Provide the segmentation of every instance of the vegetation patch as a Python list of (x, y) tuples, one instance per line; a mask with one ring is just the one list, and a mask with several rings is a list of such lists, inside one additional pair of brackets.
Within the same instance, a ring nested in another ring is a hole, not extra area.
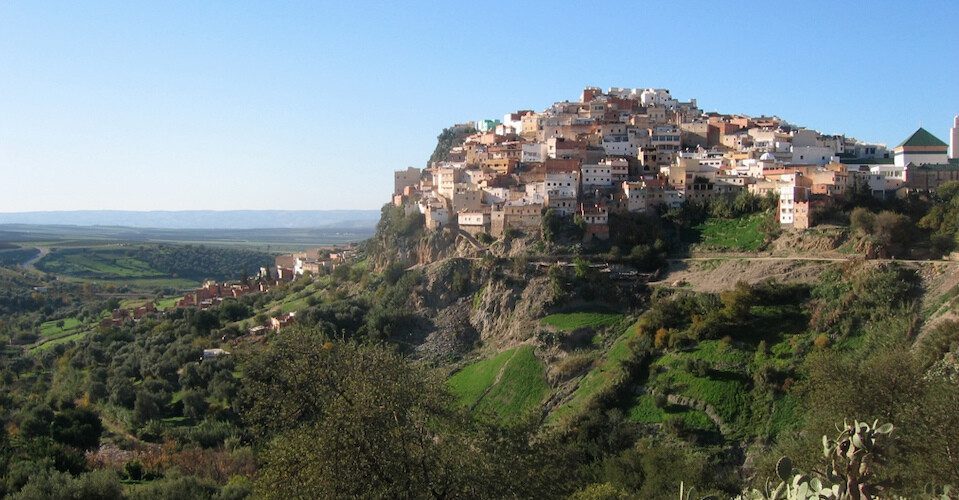
[(79, 319), (70, 317), (62, 320), (53, 320), (45, 322), (40, 325), (40, 333), (42, 338), (51, 338), (62, 334), (65, 332), (77, 329), (81, 324)]
[(492, 358), (476, 362), (463, 368), (452, 376), (449, 380), (449, 385), (453, 393), (457, 398), (460, 404), (472, 407), (480, 400), (494, 382), (497, 376), (504, 365), (515, 352), (515, 348), (498, 354)]
[(0, 248), (0, 266), (11, 266), (20, 264), (26, 262), (35, 257), (39, 254), (39, 250), (35, 248), (21, 248), (15, 246), (11, 249), (6, 249)]
[(475, 409), (478, 413), (490, 415), (502, 420), (514, 420), (528, 413), (540, 404), (548, 391), (544, 367), (534, 354), (532, 346), (523, 346), (502, 352), (492, 358), (474, 363), (462, 369), (448, 380), (452, 391), (462, 405)]
[(671, 418), (679, 418), (687, 429), (703, 431), (713, 431), (717, 430), (716, 426), (705, 412), (676, 405), (665, 404), (661, 407), (657, 405), (654, 397), (650, 395), (643, 395), (635, 398), (633, 403), (627, 411), (627, 418), (633, 422), (649, 424), (660, 424)]
[(581, 328), (588, 327), (597, 329), (614, 325), (623, 319), (625, 315), (614, 313), (582, 312), (576, 312), (572, 313), (560, 313), (547, 316), (541, 319), (541, 324), (549, 326), (565, 331), (571, 331)]
[(748, 376), (744, 373), (708, 369), (703, 372), (694, 374), (686, 369), (686, 360), (697, 359), (694, 353), (672, 353), (662, 357), (652, 365), (653, 376), (650, 381), (650, 385), (659, 389), (668, 394), (677, 394), (701, 401), (712, 406), (725, 423), (731, 425), (744, 434), (748, 433), (749, 410), (752, 400), (748, 385)]
[(701, 244), (709, 249), (741, 251), (758, 251), (763, 245), (765, 237), (761, 227), (766, 214), (759, 213), (733, 219), (711, 218), (692, 228), (699, 235)]
[(612, 343), (605, 356), (594, 369), (588, 372), (580, 381), (575, 391), (567, 402), (553, 411), (550, 415), (551, 420), (560, 421), (580, 412), (591, 399), (602, 390), (612, 386), (622, 374), (623, 363), (628, 359), (631, 353), (629, 342), (637, 333), (635, 327), (630, 327)]
[(548, 390), (544, 367), (534, 354), (532, 346), (524, 346), (515, 350), (514, 354), (508, 359), (497, 380), (474, 408), (481, 413), (487, 413), (495, 415), (502, 420), (514, 420), (522, 417), (539, 406), (542, 402)]
[(267, 265), (271, 259), (268, 254), (246, 250), (186, 245), (157, 245), (127, 246), (103, 245), (95, 246), (56, 249), (38, 262), (37, 267), (46, 272), (85, 279), (108, 280), (149, 280), (177, 278), (194, 282), (206, 279), (233, 279), (254, 274), (263, 265)]

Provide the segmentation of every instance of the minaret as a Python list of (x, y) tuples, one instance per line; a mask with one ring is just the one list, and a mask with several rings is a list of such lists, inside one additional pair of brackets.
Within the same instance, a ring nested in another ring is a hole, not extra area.
[(950, 136), (950, 148), (949, 153), (950, 158), (955, 159), (959, 159), (959, 115), (955, 115), (954, 122)]

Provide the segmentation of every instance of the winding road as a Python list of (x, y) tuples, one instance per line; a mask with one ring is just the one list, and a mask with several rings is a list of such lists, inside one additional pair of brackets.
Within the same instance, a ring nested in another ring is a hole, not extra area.
[(39, 246), (35, 249), (39, 250), (39, 254), (26, 262), (19, 264), (21, 268), (29, 270), (36, 270), (35, 265), (36, 263), (50, 253), (50, 249), (47, 247), (41, 247)]

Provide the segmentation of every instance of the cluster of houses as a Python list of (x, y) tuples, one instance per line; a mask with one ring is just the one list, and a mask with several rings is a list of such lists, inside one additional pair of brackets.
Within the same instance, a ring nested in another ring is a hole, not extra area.
[[(206, 281), (202, 287), (189, 292), (174, 305), (179, 308), (192, 308), (205, 309), (219, 305), (226, 299), (235, 299), (251, 293), (264, 292), (282, 284), (291, 282), (304, 275), (316, 275), (331, 271), (352, 259), (357, 251), (355, 242), (344, 246), (333, 246), (312, 248), (301, 252), (276, 256), (272, 267), (261, 267), (258, 275), (240, 283), (218, 283), (214, 281)], [(296, 323), (296, 311), (271, 317), (269, 326), (261, 325), (251, 328), (249, 333), (254, 335), (265, 334), (268, 330), (276, 331)]]
[(158, 312), (154, 303), (151, 301), (139, 306), (131, 309), (127, 308), (117, 308), (112, 311), (110, 317), (104, 318), (100, 321), (100, 326), (106, 328), (117, 326), (121, 326), (126, 323), (131, 322), (136, 322), (147, 317), (155, 316)]
[(277, 256), (275, 260), (275, 267), (270, 269), (261, 268), (260, 277), (264, 279), (283, 282), (292, 281), (298, 276), (309, 274), (317, 275), (332, 271), (337, 267), (347, 262), (355, 256), (356, 250), (356, 243), (351, 243), (345, 246), (333, 246), (312, 248), (302, 252)]
[(959, 160), (955, 152), (959, 126), (958, 116), (952, 131), (952, 148), (921, 127), (895, 149), (795, 126), (777, 117), (733, 115), (701, 111), (695, 99), (685, 102), (673, 98), (668, 89), (638, 88), (611, 88), (606, 91), (588, 86), (577, 102), (562, 101), (541, 112), (523, 110), (505, 115), (502, 120), (483, 120), (454, 126), (453, 132), (465, 137), (462, 145), (451, 148), (446, 158), (423, 169), (411, 167), (394, 173), (393, 203), (408, 213), (423, 213), (428, 229), (454, 227), (474, 235), (483, 233), (500, 238), (507, 230), (536, 231), (541, 227), (541, 218), (548, 209), (560, 215), (578, 215), (586, 226), (585, 238), (607, 239), (610, 212), (648, 212), (721, 197), (733, 198), (743, 191), (777, 197), (781, 225), (800, 229), (810, 227), (811, 208), (831, 203), (857, 184), (882, 199), (914, 192), (935, 190), (942, 181), (959, 180)]
[(235, 299), (251, 293), (267, 291), (281, 284), (294, 281), (297, 277), (331, 271), (355, 255), (356, 245), (352, 243), (346, 246), (336, 246), (312, 248), (303, 252), (276, 256), (272, 267), (261, 267), (258, 275), (240, 283), (218, 283), (214, 281), (207, 281), (199, 288), (189, 292), (174, 305), (179, 308), (194, 308), (205, 309), (218, 305), (225, 299)]
[(195, 307), (201, 309), (206, 309), (220, 304), (224, 299), (231, 298), (235, 299), (256, 291), (261, 291), (265, 290), (265, 283), (260, 282), (256, 286), (246, 283), (218, 283), (214, 281), (206, 281), (201, 288), (192, 291), (188, 293), (175, 304), (177, 308), (186, 308)]

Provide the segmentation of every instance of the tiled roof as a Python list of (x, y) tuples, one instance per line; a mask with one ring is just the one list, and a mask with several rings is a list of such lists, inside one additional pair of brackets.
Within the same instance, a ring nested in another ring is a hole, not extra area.
[(925, 129), (921, 127), (897, 147), (927, 147), (938, 146), (947, 147), (947, 144), (936, 137)]

